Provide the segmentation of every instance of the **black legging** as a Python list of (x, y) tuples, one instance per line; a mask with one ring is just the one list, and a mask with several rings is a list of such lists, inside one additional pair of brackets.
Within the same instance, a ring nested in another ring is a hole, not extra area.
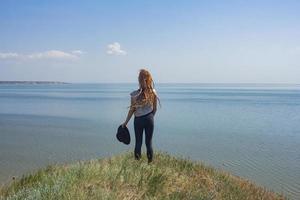
[(141, 151), (143, 136), (143, 130), (145, 130), (145, 140), (147, 151), (147, 157), (149, 161), (152, 161), (153, 157), (152, 140), (153, 133), (154, 127), (154, 116), (152, 112), (145, 115), (139, 117), (135, 117), (134, 120), (134, 124), (135, 136), (136, 140), (134, 154), (136, 159), (140, 159), (141, 155)]

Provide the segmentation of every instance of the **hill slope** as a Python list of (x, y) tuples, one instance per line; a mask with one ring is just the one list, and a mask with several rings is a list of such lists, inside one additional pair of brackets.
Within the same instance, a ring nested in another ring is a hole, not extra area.
[(25, 176), (19, 180), (15, 180), (11, 184), (0, 189), (0, 199), (102, 199), (205, 199), (283, 199), (283, 197), (257, 186), (247, 181), (204, 165), (187, 160), (173, 157), (165, 153), (156, 153), (154, 162), (148, 165), (143, 154), (143, 160), (138, 161), (134, 160), (132, 153), (125, 153), (114, 157), (84, 162), (61, 166), (50, 166), (31, 175)]

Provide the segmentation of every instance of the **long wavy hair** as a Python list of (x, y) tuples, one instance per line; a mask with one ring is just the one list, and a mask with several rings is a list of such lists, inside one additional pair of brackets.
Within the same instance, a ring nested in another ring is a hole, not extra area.
[(154, 82), (152, 77), (149, 71), (145, 69), (141, 69), (139, 73), (138, 79), (139, 83), (139, 91), (138, 95), (134, 104), (132, 105), (131, 106), (135, 108), (140, 107), (142, 107), (148, 104), (153, 105), (156, 97), (158, 101), (160, 106), (160, 101), (157, 95), (158, 94), (155, 94), (153, 90), (154, 88)]

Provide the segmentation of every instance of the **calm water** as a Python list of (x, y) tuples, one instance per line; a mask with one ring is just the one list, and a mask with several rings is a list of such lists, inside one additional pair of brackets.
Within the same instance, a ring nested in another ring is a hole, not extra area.
[[(161, 99), (162, 107), (158, 110), (155, 120), (156, 124), (153, 142), (155, 148), (175, 155), (188, 157), (194, 160), (201, 160), (213, 166), (251, 180), (261, 185), (278, 192), (282, 192), (294, 200), (300, 197), (300, 85), (279, 85), (193, 84), (158, 84), (156, 87)], [(129, 92), (137, 88), (137, 84), (68, 84), (64, 85), (0, 85), (0, 182), (4, 183), (13, 177), (53, 163), (68, 163), (77, 160), (96, 158), (112, 155), (127, 150), (133, 149), (134, 142), (129, 146), (121, 145), (115, 138), (116, 129), (125, 119), (129, 102)], [(129, 126), (133, 137), (133, 128), (131, 119)]]

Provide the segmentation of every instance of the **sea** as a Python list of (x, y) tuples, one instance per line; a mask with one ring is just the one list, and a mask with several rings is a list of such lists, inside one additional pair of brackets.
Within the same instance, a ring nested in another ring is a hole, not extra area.
[[(167, 152), (172, 155), (198, 161), (249, 180), (268, 189), (285, 195), (291, 199), (300, 199), (300, 85), (294, 84), (247, 84), (159, 83), (155, 86), (161, 103), (155, 116), (155, 126), (153, 138), (153, 146), (155, 151)], [(135, 141), (133, 125), (133, 117), (128, 124), (131, 136), (131, 144), (127, 146), (117, 141), (116, 132), (119, 125), (125, 121), (130, 101), (130, 92), (138, 88), (138, 83), (73, 83), (71, 84), (0, 84), (0, 184), (7, 184), (14, 177), (19, 178), (47, 165), (73, 163), (79, 160), (97, 159), (114, 155), (124, 152), (133, 151)], [(145, 153), (145, 144), (142, 149)]]

